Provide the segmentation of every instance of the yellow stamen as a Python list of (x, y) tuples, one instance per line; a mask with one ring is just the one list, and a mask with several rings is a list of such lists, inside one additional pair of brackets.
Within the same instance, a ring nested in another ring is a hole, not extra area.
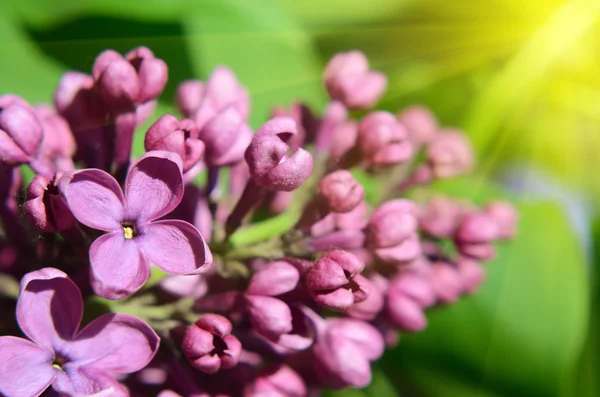
[(123, 228), (124, 232), (124, 235), (126, 239), (132, 239), (134, 236), (134, 230), (133, 228), (128, 226), (124, 226)]

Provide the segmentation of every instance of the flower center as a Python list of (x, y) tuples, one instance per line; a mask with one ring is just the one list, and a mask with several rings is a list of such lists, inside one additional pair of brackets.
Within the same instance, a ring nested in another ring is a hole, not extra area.
[(137, 236), (137, 233), (134, 222), (123, 222), (122, 224), (124, 235), (126, 239), (131, 239)]
[(67, 360), (63, 357), (59, 355), (55, 355), (52, 366), (57, 369), (63, 371), (62, 366), (67, 363)]

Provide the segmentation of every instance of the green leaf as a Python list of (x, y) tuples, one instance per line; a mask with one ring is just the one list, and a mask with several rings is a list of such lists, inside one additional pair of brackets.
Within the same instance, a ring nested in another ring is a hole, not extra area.
[(189, 51), (197, 77), (207, 77), (213, 68), (221, 64), (226, 65), (233, 69), (242, 83), (248, 87), (252, 101), (252, 123), (255, 128), (265, 121), (272, 107), (278, 105), (287, 105), (296, 99), (308, 101), (311, 105), (324, 105), (324, 93), (321, 87), (321, 65), (318, 60), (309, 37), (295, 22), (292, 18), (274, 3), (252, 0), (243, 3), (215, 0), (206, 2), (197, 13), (190, 14), (184, 22), (188, 35)]
[[(488, 279), (479, 293), (450, 306), (433, 310), (429, 313), (430, 324), (426, 331), (420, 334), (403, 336), (398, 349), (389, 355), (384, 362), (388, 374), (406, 372), (409, 378), (413, 370), (424, 369), (444, 374), (463, 383), (502, 395), (527, 396), (573, 396), (573, 377), (583, 347), (588, 319), (588, 284), (584, 258), (580, 244), (561, 208), (556, 204), (544, 202), (526, 202), (519, 206), (520, 213), (519, 234), (516, 240), (501, 247), (498, 259), (487, 266)], [(431, 396), (450, 396), (442, 388), (437, 392), (431, 391)], [(422, 385), (426, 386), (430, 381), (424, 376)]]

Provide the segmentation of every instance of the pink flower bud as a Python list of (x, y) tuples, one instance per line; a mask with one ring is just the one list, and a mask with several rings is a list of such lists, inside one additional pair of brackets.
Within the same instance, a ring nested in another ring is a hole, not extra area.
[(192, 120), (186, 119), (180, 121), (174, 116), (167, 114), (160, 117), (147, 131), (144, 142), (146, 151), (157, 150), (164, 150), (176, 153), (183, 159), (183, 172), (187, 172), (191, 168), (200, 161), (204, 154), (205, 145), (199, 138), (199, 132)]
[(42, 231), (50, 233), (55, 232), (61, 232), (72, 228), (75, 224), (75, 219), (59, 189), (59, 183), (62, 176), (62, 172), (58, 172), (51, 181), (41, 175), (37, 175), (31, 182), (27, 190), (27, 194), (26, 201), (23, 207), (24, 214), (33, 225)]
[(229, 107), (221, 112), (208, 123), (201, 131), (200, 136), (206, 145), (205, 161), (211, 166), (218, 166), (234, 164), (242, 160), (245, 152), (252, 139), (252, 130), (239, 112), (233, 107)]
[(34, 111), (42, 125), (44, 132), (44, 137), (40, 149), (40, 155), (56, 162), (59, 169), (66, 171), (74, 169), (71, 158), (75, 154), (76, 148), (76, 143), (67, 121), (59, 115), (50, 106), (37, 106)]
[(477, 261), (467, 258), (460, 258), (457, 263), (458, 271), (460, 275), (462, 282), (462, 292), (468, 294), (472, 294), (476, 292), (479, 288), (485, 279), (486, 275), (484, 270), (482, 266)]
[(324, 199), (330, 211), (338, 213), (346, 213), (354, 209), (363, 201), (365, 193), (363, 186), (358, 182), (354, 178), (350, 172), (346, 170), (338, 170), (326, 175), (321, 181), (318, 190), (318, 195)]
[(463, 133), (457, 130), (449, 129), (443, 129), (435, 137), (431, 143), (427, 146), (427, 159), (436, 177), (442, 179), (465, 173), (472, 169), (474, 162), (474, 156), (469, 142)]
[[(318, 152), (327, 152), (331, 150), (336, 136), (336, 131), (340, 125), (348, 121), (348, 112), (346, 108), (342, 103), (334, 101), (330, 103), (325, 111), (323, 118), (316, 133), (315, 142), (315, 147)], [(353, 146), (354, 141), (349, 147), (349, 148)]]
[(358, 128), (358, 132), (357, 145), (363, 157), (369, 165), (380, 166), (388, 166), (398, 164), (406, 161), (412, 156), (413, 152), (412, 145), (409, 141), (405, 127), (390, 113), (382, 111), (377, 111), (371, 113), (362, 119)]
[(313, 162), (311, 153), (299, 147), (294, 153), (288, 156), (286, 153), (289, 147), (286, 143), (297, 131), (295, 122), (290, 118), (279, 117), (270, 120), (258, 130), (245, 154), (251, 175), (257, 185), (269, 190), (292, 191), (302, 185), (308, 178), (312, 170)]
[(262, 266), (250, 279), (246, 293), (251, 295), (274, 296), (280, 295), (292, 291), (299, 282), (300, 276), (299, 272), (295, 266), (285, 261), (275, 261)]
[(36, 157), (44, 136), (43, 128), (32, 107), (20, 98), (13, 96), (4, 96), (0, 98), (0, 162), (9, 165), (14, 166), (26, 163)]
[(387, 304), (387, 311), (392, 322), (394, 324), (401, 329), (408, 332), (419, 332), (426, 328), (427, 324), (427, 320), (424, 313), (424, 309), (432, 305), (436, 299), (435, 291), (429, 279), (422, 275), (412, 271), (402, 271), (389, 284)]
[(354, 304), (365, 300), (369, 294), (371, 287), (371, 283), (359, 274), (364, 269), (364, 263), (361, 263), (356, 256), (348, 252), (339, 250), (329, 252), (320, 258), (306, 276), (306, 282), (309, 289), (315, 300), (320, 304), (333, 310), (344, 311)]
[(370, 218), (367, 232), (369, 243), (375, 254), (381, 261), (391, 263), (406, 262), (415, 259), (421, 252), (418, 236), (416, 233), (417, 228), (416, 207), (413, 202), (403, 199), (394, 199), (383, 204), (374, 211)]
[(245, 387), (243, 396), (246, 397), (305, 397), (307, 392), (303, 379), (294, 371), (286, 365), (281, 365), (274, 368), (270, 368), (262, 371)]
[(385, 297), (384, 295), (387, 288), (387, 279), (376, 273), (370, 279), (372, 286), (369, 295), (364, 301), (356, 303), (347, 310), (347, 314), (355, 318), (369, 321), (374, 320), (384, 307), (385, 301)]
[(409, 139), (416, 147), (431, 142), (438, 130), (438, 124), (436, 119), (432, 112), (425, 107), (416, 105), (415, 106), (411, 106), (401, 111), (398, 116), (399, 121), (405, 126)]
[(356, 387), (364, 387), (370, 383), (371, 379), (370, 361), (378, 359), (383, 353), (385, 345), (381, 334), (372, 326), (364, 321), (346, 318), (327, 320), (325, 326), (321, 331), (316, 344), (313, 348), (317, 374), (321, 380), (327, 387), (336, 388), (341, 388), (349, 386)]
[(440, 261), (433, 264), (431, 275), (431, 281), (437, 297), (438, 302), (444, 304), (448, 304), (456, 302), (463, 290), (463, 281), (457, 268), (453, 265), (444, 261)]
[(515, 237), (518, 218), (518, 214), (515, 208), (510, 203), (499, 201), (495, 201), (486, 205), (484, 212), (496, 220), (498, 227), (498, 239), (509, 239)]
[(479, 212), (466, 215), (462, 221), (456, 233), (454, 239), (458, 249), (463, 255), (476, 259), (483, 260), (491, 260), (495, 256), (496, 252), (492, 244), (499, 236), (499, 229), (497, 221), (489, 215), (484, 212)]
[(205, 86), (201, 81), (195, 80), (188, 80), (183, 82), (178, 86), (176, 100), (178, 106), (184, 116), (189, 118), (193, 117), (198, 108), (201, 106), (205, 90)]
[(138, 76), (140, 87), (139, 95), (137, 101), (140, 103), (155, 99), (162, 93), (167, 82), (168, 76), (168, 69), (166, 64), (163, 60), (156, 58), (151, 50), (144, 46), (133, 49), (124, 57), (135, 69)]
[(419, 212), (419, 227), (427, 234), (435, 237), (444, 238), (451, 237), (454, 233), (460, 222), (463, 211), (459, 204), (446, 197), (441, 196), (431, 199)]
[(203, 372), (211, 374), (218, 372), (221, 369), (228, 369), (233, 367), (237, 364), (240, 357), (242, 346), (238, 339), (231, 334), (232, 326), (230, 322), (224, 317), (214, 314), (206, 314), (195, 323), (186, 329), (182, 342), (182, 350), (190, 363), (193, 367)]
[(387, 77), (381, 73), (369, 70), (368, 61), (364, 54), (358, 51), (351, 51), (338, 54), (331, 59), (325, 69), (323, 77), (326, 88), (332, 99), (340, 101), (350, 108), (355, 109), (365, 109), (373, 106), (379, 99), (387, 88)]

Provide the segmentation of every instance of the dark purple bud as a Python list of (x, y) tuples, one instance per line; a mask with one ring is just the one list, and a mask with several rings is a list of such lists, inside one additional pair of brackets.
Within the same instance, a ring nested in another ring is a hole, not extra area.
[(495, 201), (485, 205), (484, 212), (494, 219), (495, 219), (498, 227), (497, 238), (502, 239), (509, 239), (515, 237), (518, 219), (517, 209), (509, 203), (500, 201)]
[(142, 103), (157, 98), (162, 92), (167, 83), (168, 75), (168, 69), (166, 64), (163, 60), (156, 58), (151, 50), (143, 46), (132, 50), (126, 54), (125, 58), (135, 69), (138, 76), (140, 89), (137, 102)]
[(474, 155), (470, 143), (461, 131), (452, 129), (443, 129), (437, 134), (433, 140), (427, 147), (427, 160), (436, 178), (443, 179), (465, 173), (471, 170), (474, 164)]
[(288, 157), (287, 152), (289, 148), (285, 142), (291, 138), (296, 132), (296, 125), (293, 119), (278, 117), (270, 120), (258, 130), (245, 154), (251, 175), (257, 185), (269, 190), (284, 191), (292, 191), (302, 185), (308, 178), (312, 170), (313, 162), (312, 155), (301, 147)]
[(323, 76), (325, 86), (331, 98), (340, 101), (350, 108), (355, 109), (365, 109), (371, 107), (376, 103), (387, 88), (387, 77), (381, 73), (369, 70), (368, 61), (364, 54), (358, 51), (351, 51), (338, 54), (332, 58), (326, 67)]
[(419, 146), (431, 142), (437, 132), (438, 128), (437, 119), (430, 110), (423, 106), (414, 105), (402, 110), (398, 115), (398, 119), (405, 127), (408, 134), (408, 138), (412, 142), (414, 146)]
[(204, 142), (199, 139), (199, 132), (193, 120), (185, 119), (180, 121), (174, 116), (167, 114), (160, 117), (148, 130), (145, 137), (145, 147), (146, 151), (157, 150), (164, 150), (176, 153), (183, 159), (183, 172), (187, 172), (203, 157), (205, 148)]
[(380, 111), (376, 111), (371, 113), (363, 118), (359, 124), (358, 131), (357, 146), (361, 153), (363, 158), (369, 165), (380, 166), (389, 166), (405, 162), (412, 156), (413, 152), (412, 145), (408, 139), (407, 133), (405, 127), (398, 121), (394, 115), (388, 112)]
[(350, 172), (346, 170), (339, 170), (326, 175), (321, 181), (318, 188), (318, 195), (324, 199), (330, 211), (338, 213), (345, 213), (351, 211), (363, 202), (365, 192), (363, 186), (358, 182), (354, 178)]
[(383, 204), (374, 211), (370, 218), (367, 232), (369, 243), (377, 257), (384, 262), (394, 263), (411, 261), (421, 253), (419, 240), (416, 230), (417, 230), (416, 207), (414, 203), (409, 200), (403, 199), (394, 199)]
[(360, 262), (356, 256), (348, 252), (339, 250), (329, 252), (320, 258), (306, 276), (306, 282), (307, 286), (317, 303), (333, 310), (344, 311), (354, 304), (365, 300), (369, 294), (371, 287), (370, 282), (359, 274), (364, 269), (364, 263)]
[(37, 156), (41, 144), (44, 137), (42, 126), (32, 107), (25, 103), (24, 100), (14, 96), (5, 96), (0, 98), (0, 162), (9, 165), (14, 166), (26, 163)]
[(232, 326), (230, 322), (224, 317), (214, 314), (206, 314), (193, 324), (186, 329), (181, 345), (183, 352), (192, 366), (200, 371), (211, 374), (218, 372), (221, 369), (228, 369), (234, 367), (238, 362), (240, 357), (242, 346), (238, 339), (231, 334)]
[(237, 109), (233, 107), (228, 107), (213, 118), (202, 129), (200, 135), (201, 139), (206, 143), (206, 149), (205, 160), (209, 166), (218, 166), (234, 164), (242, 160), (245, 152), (252, 139), (252, 130)]
[(432, 199), (422, 208), (419, 211), (419, 227), (426, 233), (432, 236), (440, 238), (447, 238), (452, 236), (455, 232), (458, 226), (464, 211), (460, 205), (451, 199), (446, 197), (440, 196)]
[(286, 365), (281, 365), (274, 368), (270, 368), (262, 371), (245, 387), (243, 397), (305, 397), (307, 394), (306, 386), (302, 378), (294, 371)]
[(41, 175), (37, 175), (31, 182), (27, 190), (27, 195), (23, 210), (31, 224), (44, 232), (61, 232), (72, 228), (75, 224), (75, 219), (70, 211), (66, 202), (59, 189), (59, 182), (63, 173), (59, 172), (50, 180)]

